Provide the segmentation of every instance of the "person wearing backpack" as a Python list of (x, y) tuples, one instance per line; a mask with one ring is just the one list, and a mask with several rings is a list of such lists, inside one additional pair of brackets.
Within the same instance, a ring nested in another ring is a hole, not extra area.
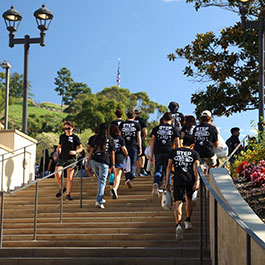
[(201, 158), (202, 162), (207, 163), (205, 164), (209, 167), (208, 168), (216, 167), (217, 165), (217, 157), (214, 151), (214, 147), (218, 147), (218, 133), (216, 128), (212, 123), (212, 115), (210, 111), (206, 110), (202, 112), (200, 119), (200, 124), (195, 127), (193, 133), (193, 135), (195, 139), (195, 143), (194, 150), (198, 152)]
[(170, 102), (168, 106), (168, 110), (169, 109), (171, 113), (173, 118), (172, 121), (172, 126), (176, 127), (176, 129), (178, 130), (179, 134), (181, 130), (183, 125), (185, 124), (185, 121), (183, 113), (179, 112), (179, 104), (176, 102)]

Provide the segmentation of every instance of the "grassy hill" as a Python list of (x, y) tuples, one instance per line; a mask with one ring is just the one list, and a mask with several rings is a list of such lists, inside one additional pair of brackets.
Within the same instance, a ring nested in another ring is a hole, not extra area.
[[(47, 128), (51, 128), (51, 132), (59, 128), (62, 124), (62, 120), (66, 118), (67, 114), (62, 112), (63, 110), (59, 105), (52, 103), (48, 103), (44, 102), (40, 104), (34, 103), (32, 99), (29, 99), (28, 106), (28, 128), (29, 134), (34, 135), (38, 131), (42, 129), (47, 131)], [(15, 99), (9, 107), (8, 113), (9, 123), (9, 129), (20, 129), (22, 126), (22, 110), (23, 108), (21, 99)], [(1, 120), (2, 122), (4, 117), (4, 113), (2, 110), (1, 115)]]

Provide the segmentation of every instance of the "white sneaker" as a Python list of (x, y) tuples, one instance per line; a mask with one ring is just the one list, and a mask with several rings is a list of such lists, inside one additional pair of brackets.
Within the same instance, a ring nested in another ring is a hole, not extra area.
[(153, 187), (152, 193), (153, 197), (159, 197), (159, 192), (158, 185), (159, 184), (155, 183), (154, 182)]
[(105, 209), (105, 207), (102, 202), (100, 205), (100, 203), (96, 201), (95, 205), (96, 207), (101, 209)]
[(176, 240), (180, 241), (183, 240), (183, 231), (181, 225), (179, 224), (176, 228), (176, 238), (175, 236)]
[(128, 188), (132, 189), (133, 187), (133, 185), (130, 179), (129, 179), (127, 180), (126, 180), (125, 184), (126, 184)]
[(187, 230), (193, 229), (192, 228), (192, 223), (188, 221), (185, 221), (184, 223), (186, 231)]

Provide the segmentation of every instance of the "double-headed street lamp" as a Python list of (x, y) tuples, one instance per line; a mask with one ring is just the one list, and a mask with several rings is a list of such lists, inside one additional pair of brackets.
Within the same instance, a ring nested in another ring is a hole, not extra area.
[(3, 61), (0, 65), (3, 69), (6, 69), (6, 76), (5, 93), (5, 108), (4, 125), (4, 129), (7, 130), (8, 128), (8, 112), (9, 96), (9, 71), (11, 67), (11, 66), (8, 61)]
[(50, 24), (53, 17), (53, 13), (44, 6), (46, 5), (42, 5), (42, 7), (34, 12), (34, 16), (35, 16), (38, 27), (40, 31), (40, 38), (30, 38), (29, 34), (22, 38), (15, 38), (14, 32), (16, 32), (20, 23), (22, 19), (22, 15), (18, 11), (14, 9), (14, 5), (10, 7), (12, 8), (3, 13), (3, 17), (8, 31), (9, 31), (9, 47), (13, 47), (17, 44), (24, 44), (24, 72), (23, 95), (23, 108), (22, 127), (22, 131), (27, 134), (28, 99), (28, 92), (29, 82), (28, 73), (29, 65), (28, 67), (29, 55), (29, 50), (30, 44), (40, 44), (41, 46), (45, 46), (45, 38), (46, 34), (45, 31), (48, 30)]
[(257, 21), (251, 21), (247, 20), (246, 16), (248, 13), (249, 8), (253, 0), (239, 0), (239, 5), (241, 17), (242, 28), (243, 30), (248, 29), (256, 29), (258, 30), (259, 38), (259, 44), (258, 48), (259, 52), (259, 79), (258, 83), (259, 91), (259, 125), (258, 127), (261, 134), (264, 130), (264, 39), (265, 25), (265, 21), (264, 17), (260, 16)]

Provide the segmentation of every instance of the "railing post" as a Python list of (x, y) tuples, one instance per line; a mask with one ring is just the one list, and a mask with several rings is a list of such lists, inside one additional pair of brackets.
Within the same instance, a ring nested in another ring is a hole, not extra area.
[(24, 147), (24, 151), (23, 166), (23, 186), (25, 183), (25, 176), (26, 162), (26, 147)]
[(214, 265), (218, 265), (218, 212), (217, 205), (217, 201), (214, 197)]
[(1, 210), (0, 225), (0, 248), (2, 248), (3, 234), (3, 230), (4, 214), (4, 193), (5, 192), (1, 191)]
[(1, 180), (1, 192), (3, 192), (3, 188), (4, 174), (4, 155), (2, 155), (2, 165)]
[(251, 238), (249, 234), (247, 232), (246, 236), (247, 234), (246, 241), (246, 256), (247, 254), (246, 258), (247, 257), (246, 263), (247, 265), (251, 265)]
[(204, 184), (203, 183), (204, 187), (204, 209), (205, 213), (204, 217), (205, 227), (205, 247), (207, 250), (208, 244), (208, 231), (207, 233), (208, 227), (208, 208), (207, 210), (208, 206), (207, 195), (207, 190)]
[(36, 242), (37, 238), (36, 239), (37, 235), (37, 219), (38, 203), (38, 182), (36, 183), (35, 196), (35, 205), (34, 220), (34, 231), (33, 240), (35, 240)]
[(45, 162), (46, 159), (45, 146), (43, 148), (43, 157), (42, 162), (43, 160), (42, 173), (42, 177), (46, 176), (45, 175), (45, 166), (46, 160)]
[(83, 194), (82, 195), (83, 189), (83, 161), (85, 160), (82, 160), (81, 163), (81, 168), (80, 166), (81, 170), (81, 172), (80, 179), (81, 177), (80, 182), (80, 208), (82, 208), (82, 204)]
[(63, 196), (64, 180), (64, 171), (65, 169), (62, 170), (61, 179), (61, 191), (60, 206), (60, 222), (62, 225), (63, 219)]
[(203, 265), (203, 186), (202, 188), (203, 182), (201, 178), (200, 179), (200, 265)]

